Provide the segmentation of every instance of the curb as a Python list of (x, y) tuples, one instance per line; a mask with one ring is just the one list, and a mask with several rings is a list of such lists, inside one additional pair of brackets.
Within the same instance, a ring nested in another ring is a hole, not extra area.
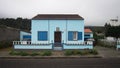
[(16, 57), (12, 56), (10, 57), (0, 57), (0, 59), (74, 59), (87, 58), (104, 58), (101, 56), (86, 56), (74, 57), (50, 57), (46, 56), (42, 57), (38, 57), (34, 56), (36, 57), (32, 56), (34, 57), (28, 56), (23, 56), (25, 57), (21, 56), (16, 56), (18, 57), (14, 56)]

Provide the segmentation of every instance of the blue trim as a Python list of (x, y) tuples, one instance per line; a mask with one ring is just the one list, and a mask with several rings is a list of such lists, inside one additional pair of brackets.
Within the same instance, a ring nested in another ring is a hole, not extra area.
[(73, 31), (69, 31), (68, 34), (68, 40), (71, 41), (73, 40)]
[(46, 31), (38, 31), (38, 40), (41, 41), (47, 41), (48, 39), (48, 32)]
[(78, 40), (82, 40), (82, 32), (78, 32)]
[(31, 35), (23, 35), (23, 39), (31, 39)]

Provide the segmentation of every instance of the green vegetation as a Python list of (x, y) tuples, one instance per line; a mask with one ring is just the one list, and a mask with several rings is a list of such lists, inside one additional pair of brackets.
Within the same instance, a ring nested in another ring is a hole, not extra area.
[(20, 52), (12, 50), (9, 54), (12, 55), (17, 55), (26, 56), (30, 55), (26, 52), (20, 51)]
[(15, 51), (13, 50), (9, 52), (9, 54), (15, 56), (13, 55), (20, 56), (38, 56), (36, 55), (44, 56), (48, 56), (52, 55), (52, 52), (50, 51), (46, 51), (34, 52), (31, 53), (23, 51)]
[(10, 47), (12, 46), (12, 42), (10, 41), (0, 41), (0, 49)]
[(87, 55), (91, 54), (92, 55), (97, 55), (98, 54), (97, 50), (93, 49), (91, 50), (65, 50), (65, 53), (63, 53), (67, 56), (74, 55)]
[[(31, 29), (30, 25), (31, 27), (31, 20), (29, 19), (25, 19), (18, 17), (17, 19), (11, 18), (5, 18), (7, 19), (1, 18), (0, 21), (0, 25), (5, 25), (6, 26), (15, 28), (23, 30), (30, 30)], [(3, 28), (3, 27), (2, 26), (2, 28)]]
[(43, 51), (41, 55), (44, 56), (48, 56), (52, 55), (52, 52), (50, 51)]
[(34, 52), (31, 54), (29, 55), (31, 56), (36, 56), (41, 54)]
[(111, 25), (106, 23), (105, 26), (105, 35), (106, 37), (111, 36), (112, 37), (119, 38), (120, 36), (120, 26), (111, 26)]

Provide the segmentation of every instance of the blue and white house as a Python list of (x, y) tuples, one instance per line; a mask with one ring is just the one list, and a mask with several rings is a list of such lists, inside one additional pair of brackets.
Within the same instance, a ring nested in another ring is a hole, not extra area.
[(120, 48), (120, 37), (117, 41), (116, 49), (119, 50)]
[(80, 16), (76, 14), (38, 14), (38, 15), (32, 18), (31, 23), (31, 33), (21, 32), (20, 37), (20, 41), (13, 41), (14, 47), (14, 49), (42, 49), (57, 50), (74, 49), (93, 49), (93, 42), (91, 41), (84, 41), (84, 18), (83, 18)]

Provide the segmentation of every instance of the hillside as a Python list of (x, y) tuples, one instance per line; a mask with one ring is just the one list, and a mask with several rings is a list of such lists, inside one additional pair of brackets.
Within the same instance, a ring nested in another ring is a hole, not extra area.
[(0, 41), (7, 40), (15, 40), (19, 39), (19, 32), (20, 30), (13, 28), (1, 25), (0, 26)]

